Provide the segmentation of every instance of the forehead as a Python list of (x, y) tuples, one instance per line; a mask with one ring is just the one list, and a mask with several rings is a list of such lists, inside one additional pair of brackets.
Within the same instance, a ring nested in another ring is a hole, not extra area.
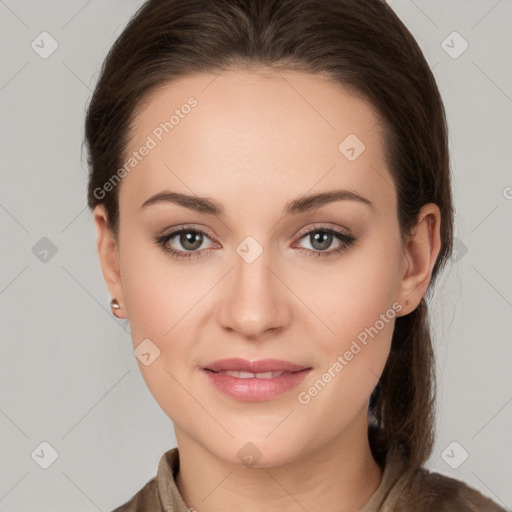
[(324, 76), (291, 71), (227, 70), (219, 74), (198, 74), (181, 78), (154, 91), (139, 107), (131, 129), (126, 159), (143, 147), (150, 147), (123, 179), (120, 194), (120, 204), (139, 205), (150, 195), (169, 189), (227, 199), (230, 192), (236, 197), (242, 191), (249, 195), (287, 199), (305, 194), (313, 188), (317, 191), (344, 187), (362, 192), (378, 201), (394, 204), (394, 190), (385, 165), (382, 141), (382, 124), (375, 109), (361, 96), (355, 94)]

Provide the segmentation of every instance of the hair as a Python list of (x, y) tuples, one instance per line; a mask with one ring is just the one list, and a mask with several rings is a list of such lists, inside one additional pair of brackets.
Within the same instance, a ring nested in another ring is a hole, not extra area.
[[(369, 101), (380, 118), (386, 163), (396, 188), (398, 221), (403, 244), (416, 224), (421, 207), (430, 202), (437, 204), (441, 213), (441, 249), (433, 268), (427, 296), (453, 248), (453, 213), (446, 115), (435, 79), (414, 37), (384, 0), (149, 0), (135, 13), (108, 53), (86, 113), (85, 130), (89, 166), (88, 205), (91, 210), (101, 203), (106, 209), (108, 226), (117, 241), (119, 226), (118, 186), (99, 198), (94, 192), (105, 185), (122, 165), (133, 123), (149, 95), (178, 78), (202, 72), (218, 73), (224, 70), (267, 67), (277, 70), (290, 70), (313, 74), (319, 73)], [(424, 296), (419, 305), (409, 314), (396, 318), (390, 351), (385, 368), (369, 400), (369, 430), (378, 429), (379, 442), (370, 440), (373, 448), (399, 446), (409, 467), (420, 467), (430, 456), (434, 444), (436, 383), (434, 356), (426, 301)]]

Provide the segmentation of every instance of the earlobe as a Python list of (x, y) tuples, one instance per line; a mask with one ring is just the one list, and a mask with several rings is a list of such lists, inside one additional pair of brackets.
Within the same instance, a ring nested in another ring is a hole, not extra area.
[[(125, 311), (123, 293), (121, 283), (119, 260), (119, 250), (118, 243), (108, 226), (107, 220), (108, 216), (106, 211), (104, 205), (100, 204), (94, 208), (93, 217), (97, 234), (97, 248), (104, 279), (110, 294), (111, 300), (115, 298), (120, 306), (119, 308), (112, 309), (112, 313), (119, 318), (125, 318), (122, 313)], [(113, 305), (109, 304), (110, 308)]]
[[(430, 282), (433, 268), (441, 249), (440, 228), (441, 216), (439, 208), (435, 203), (428, 203), (422, 207), (418, 216), (418, 222), (413, 229), (404, 249), (404, 255), (408, 262), (408, 267), (403, 276), (400, 285), (399, 293), (400, 303), (404, 304), (404, 310), (401, 316), (409, 313), (417, 307), (425, 293)], [(405, 305), (408, 299), (410, 305)]]

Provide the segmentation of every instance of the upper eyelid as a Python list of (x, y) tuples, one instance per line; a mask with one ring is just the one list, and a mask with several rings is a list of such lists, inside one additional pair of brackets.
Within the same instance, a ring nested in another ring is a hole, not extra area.
[(312, 226), (304, 229), (299, 232), (297, 236), (301, 237), (313, 231), (319, 231), (321, 230), (341, 232), (342, 234), (346, 234), (347, 236), (351, 236), (352, 234), (351, 230), (343, 226), (334, 226), (333, 223), (316, 223)]
[[(346, 231), (347, 236), (353, 232), (348, 228), (344, 226), (338, 226), (333, 223), (325, 222), (327, 223), (314, 223), (314, 225), (300, 230), (296, 236), (302, 236), (312, 231), (321, 230), (321, 229), (338, 231), (342, 230)], [(193, 231), (202, 232), (211, 238), (217, 238), (214, 236), (209, 234), (208, 228), (200, 227), (193, 225), (186, 224), (181, 226), (174, 228), (167, 232), (163, 232), (161, 236), (168, 236), (172, 234), (176, 234), (185, 231)]]

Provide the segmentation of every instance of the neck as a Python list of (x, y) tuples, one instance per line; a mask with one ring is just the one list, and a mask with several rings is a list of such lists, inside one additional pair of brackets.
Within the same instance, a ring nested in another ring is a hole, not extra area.
[(220, 458), (175, 427), (179, 450), (180, 469), (176, 477), (177, 486), (187, 506), (200, 512), (222, 512), (241, 509), (247, 512), (317, 510), (344, 512), (356, 512), (364, 506), (377, 489), (382, 479), (382, 470), (372, 455), (367, 434), (367, 418), (366, 414), (349, 427), (328, 443), (313, 450), (300, 449), (299, 456), (282, 465), (267, 467), (247, 467), (231, 464)]

